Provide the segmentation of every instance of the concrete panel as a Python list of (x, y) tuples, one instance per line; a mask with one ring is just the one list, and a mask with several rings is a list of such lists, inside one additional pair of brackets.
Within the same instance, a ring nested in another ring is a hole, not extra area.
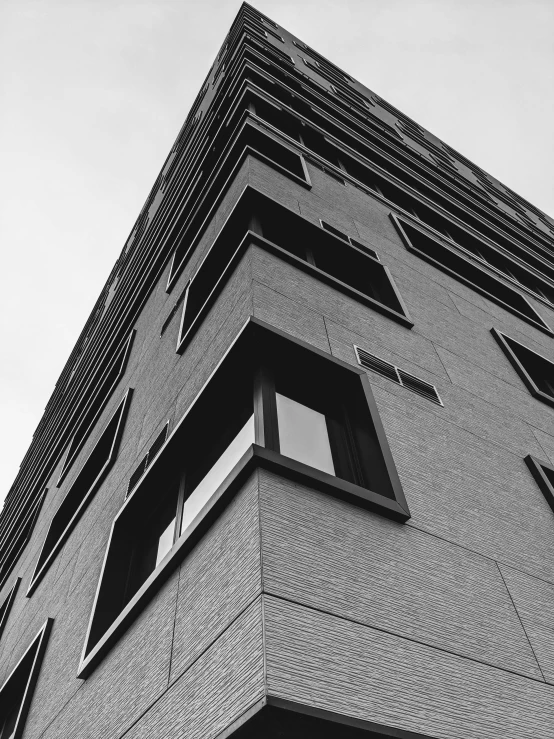
[(375, 385), (374, 392), (385, 430), (412, 515), (408, 524), (547, 580), (554, 581), (554, 538), (552, 534), (552, 512), (529, 472), (521, 456), (480, 438), (440, 417), (440, 413), (423, 413), (410, 402)]
[(125, 735), (125, 739), (151, 739), (155, 737), (170, 739), (185, 736), (189, 739), (213, 739), (238, 718), (264, 695), (264, 663), (262, 629), (261, 604), (259, 599), (236, 619), (215, 643), (201, 655), (187, 671), (177, 680), (157, 703), (151, 707)]
[(170, 679), (174, 681), (214, 642), (229, 625), (261, 592), (261, 565), (258, 496), (258, 476), (255, 472), (247, 483), (184, 561), (180, 571)]
[(260, 474), (260, 494), (263, 538), (264, 592), (423, 643), (488, 664), (538, 679), (542, 676), (495, 562), (408, 526), (404, 526), (352, 505), (264, 472)]
[(271, 325), (324, 351), (329, 352), (329, 345), (324, 318), (316, 312), (308, 310), (305, 305), (291, 299), (261, 283), (254, 281), (253, 286), (253, 315)]
[(549, 737), (554, 723), (554, 687), (485, 665), (327, 614), (274, 598), (264, 596), (264, 616), (268, 694), (396, 728), (417, 732), (439, 739), (512, 739)]
[(500, 569), (515, 606), (528, 636), (545, 679), (550, 683), (554, 683), (554, 584), (546, 582), (530, 576), (504, 565), (500, 565)]

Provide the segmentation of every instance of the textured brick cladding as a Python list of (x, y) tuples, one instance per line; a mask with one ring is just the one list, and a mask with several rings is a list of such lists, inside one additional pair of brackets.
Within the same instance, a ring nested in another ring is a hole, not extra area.
[[(383, 202), (308, 165), (312, 188), (307, 189), (251, 156), (241, 165), (172, 291), (166, 292), (169, 263), (135, 323), (136, 335), (126, 370), (64, 482), (56, 488), (62, 460), (49, 479), (47, 496), (29, 544), (0, 595), (3, 601), (17, 576), (23, 577), (0, 646), (0, 683), (9, 674), (48, 615), (56, 619), (24, 731), (24, 738), (219, 737), (269, 695), (426, 736), (448, 739), (547, 739), (554, 724), (554, 517), (523, 461), (527, 453), (554, 463), (554, 411), (529, 394), (489, 331), (494, 326), (554, 361), (553, 339), (406, 250)], [(404, 525), (266, 471), (254, 472), (212, 526), (85, 682), (76, 676), (112, 521), (123, 503), (129, 477), (167, 420), (173, 429), (251, 315), (356, 367), (355, 344), (436, 386), (445, 405), (440, 407), (371, 372), (367, 372), (412, 517)], [(182, 357), (176, 351), (180, 309), (160, 332), (177, 299), (247, 186), (253, 187), (317, 226), (320, 218), (375, 250), (391, 273), (415, 325), (410, 330), (255, 245), (246, 250)], [(127, 387), (135, 388), (116, 463), (30, 599), (25, 596), (50, 521)], [(554, 310), (529, 296), (539, 314), (554, 327)]]

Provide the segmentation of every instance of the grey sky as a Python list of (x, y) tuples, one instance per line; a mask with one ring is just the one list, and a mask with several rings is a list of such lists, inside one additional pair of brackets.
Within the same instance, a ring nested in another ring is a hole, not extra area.
[[(212, 0), (3, 0), (0, 11), (0, 228), (3, 267), (0, 273), (0, 323), (2, 360), (0, 364), (0, 501), (8, 490), (60, 372), (239, 7), (239, 2)], [(554, 2), (550, 0), (361, 0), (277, 2), (258, 0), (255, 6), (547, 213), (554, 215), (554, 149), (551, 138), (554, 127)]]

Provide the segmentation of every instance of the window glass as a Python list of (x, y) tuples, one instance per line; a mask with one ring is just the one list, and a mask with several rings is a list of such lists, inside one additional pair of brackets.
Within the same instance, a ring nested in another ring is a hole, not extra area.
[(279, 433), (280, 452), (285, 456), (292, 458), (333, 475), (335, 472), (325, 415), (279, 393), (276, 393), (277, 410)]
[(176, 518), (174, 517), (173, 519), (161, 535), (158, 540), (157, 554), (156, 557), (155, 566), (156, 568), (173, 546)]
[(254, 431), (254, 417), (252, 413), (247, 421), (216, 462), (196, 486), (184, 503), (181, 531), (186, 529), (210, 497), (217, 489), (251, 444), (255, 442)]

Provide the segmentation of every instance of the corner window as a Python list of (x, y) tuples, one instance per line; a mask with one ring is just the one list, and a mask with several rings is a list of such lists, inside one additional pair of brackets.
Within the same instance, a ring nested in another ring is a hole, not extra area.
[(91, 451), (55, 514), (50, 525), (27, 593), (30, 596), (57, 555), (70, 533), (89, 504), (115, 460), (133, 390), (129, 389), (124, 398), (108, 422), (100, 437)]
[(526, 455), (525, 461), (535, 480), (551, 509), (554, 511), (554, 466), (548, 463), (542, 462), (531, 455)]
[(504, 352), (506, 356), (533, 396), (554, 407), (554, 362), (523, 345), (493, 328), (490, 331)]
[(30, 646), (0, 688), (0, 739), (15, 739), (22, 736), (34, 689), (37, 680), (53, 621), (52, 619), (48, 619)]
[(184, 298), (177, 350), (183, 351), (248, 247), (255, 245), (285, 260), (330, 286), (409, 328), (413, 326), (405, 306), (389, 271), (380, 261), (376, 253), (326, 224), (322, 229), (250, 188), (241, 199), (187, 286)]
[(407, 249), (457, 280), (468, 285), (473, 289), (517, 316), (548, 334), (552, 335), (551, 329), (524, 296), (492, 274), (484, 270), (480, 266), (464, 256), (455, 249), (437, 240), (419, 228), (392, 214), (391, 218), (403, 242)]
[(252, 318), (129, 498), (114, 521), (79, 675), (85, 678), (140, 607), (148, 600), (254, 468), (258, 465), (403, 522), (410, 516), (365, 372), (333, 358)]

